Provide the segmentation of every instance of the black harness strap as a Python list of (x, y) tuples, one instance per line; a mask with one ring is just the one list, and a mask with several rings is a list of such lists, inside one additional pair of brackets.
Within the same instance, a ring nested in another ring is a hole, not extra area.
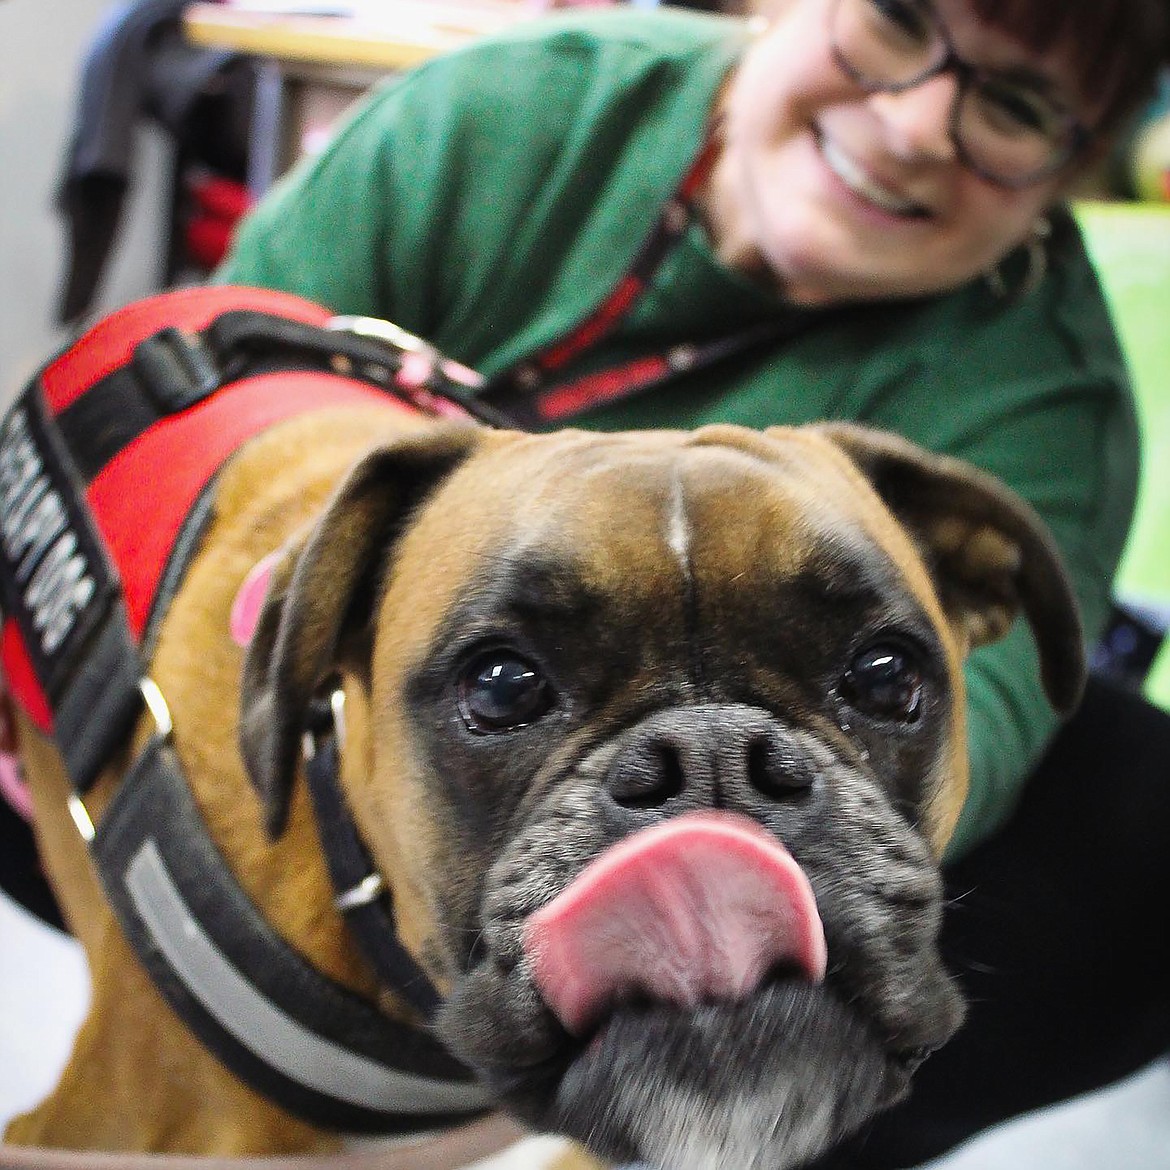
[(0, 430), (0, 606), (14, 619), (53, 715), (58, 746), (75, 789), (86, 793), (109, 758), (123, 743), (140, 711), (138, 652), (125, 617), (119, 579), (85, 501), (83, 483), (70, 452), (46, 409), (35, 381), (10, 410)]
[(392, 1021), (369, 1002), (319, 973), (273, 931), (232, 876), (207, 833), (172, 747), (157, 735), (137, 758), (102, 820), (90, 847), (107, 895), (128, 938), (164, 996), (199, 1037), (236, 1074), (288, 1110), (313, 1123), (352, 1132), (396, 1133), (448, 1124), (488, 1105), (488, 1097), (469, 1072), (423, 1029)]
[[(84, 482), (91, 480), (114, 456), (161, 419), (197, 404), (227, 383), (264, 373), (289, 371), (333, 373), (367, 383), (427, 414), (433, 398), (452, 404), (468, 417), (494, 427), (510, 425), (503, 414), (475, 398), (472, 389), (447, 376), (437, 354), (427, 383), (417, 388), (405, 388), (396, 380), (407, 352), (377, 339), (337, 329), (323, 329), (248, 309), (221, 314), (203, 332), (194, 334), (169, 327), (139, 343), (130, 362), (100, 379), (54, 420)], [(420, 340), (418, 350), (432, 352)]]

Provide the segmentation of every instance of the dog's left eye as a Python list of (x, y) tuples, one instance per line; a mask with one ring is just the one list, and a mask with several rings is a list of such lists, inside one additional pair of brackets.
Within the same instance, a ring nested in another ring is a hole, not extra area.
[(481, 734), (508, 731), (528, 725), (547, 713), (553, 702), (553, 692), (548, 682), (535, 666), (524, 658), (504, 650), (496, 650), (479, 655), (469, 663), (459, 678), (458, 695), (460, 711), (469, 729)]
[(842, 693), (852, 705), (868, 715), (910, 723), (917, 719), (922, 702), (923, 676), (919, 662), (910, 651), (891, 642), (871, 645), (855, 655), (842, 679)]

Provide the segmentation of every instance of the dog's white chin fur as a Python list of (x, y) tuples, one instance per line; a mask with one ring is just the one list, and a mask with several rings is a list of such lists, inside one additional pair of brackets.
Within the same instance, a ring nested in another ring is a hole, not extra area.
[(556, 1108), (565, 1131), (614, 1157), (633, 1157), (670, 1170), (784, 1170), (804, 1164), (851, 1133), (904, 1094), (908, 1078), (894, 1067), (863, 1021), (820, 988), (794, 978), (771, 986), (741, 1003), (710, 1004), (693, 1012), (662, 1005), (619, 1010), (565, 1075), (558, 1092)]

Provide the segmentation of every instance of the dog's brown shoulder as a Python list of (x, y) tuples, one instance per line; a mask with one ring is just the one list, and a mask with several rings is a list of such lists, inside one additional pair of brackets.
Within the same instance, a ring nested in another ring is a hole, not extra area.
[[(423, 425), (413, 416), (369, 407), (314, 412), (277, 426), (246, 445), (223, 470), (217, 483), (211, 523), (163, 622), (151, 670), (173, 712), (177, 753), (212, 837), (240, 884), (287, 941), (309, 956), (325, 974), (372, 996), (377, 988), (364, 963), (358, 959), (338, 917), (320, 913), (332, 895), (304, 790), (299, 790), (287, 833), (274, 842), (265, 830), (261, 808), (240, 767), (237, 746), (237, 706), (244, 649), (228, 637), (232, 609), (244, 579), (262, 558), (277, 554), (271, 588), (277, 587), (284, 568), (279, 556), (311, 527), (345, 474), (367, 449), (397, 439)], [(349, 717), (351, 739), (360, 739), (362, 722), (356, 695)]]

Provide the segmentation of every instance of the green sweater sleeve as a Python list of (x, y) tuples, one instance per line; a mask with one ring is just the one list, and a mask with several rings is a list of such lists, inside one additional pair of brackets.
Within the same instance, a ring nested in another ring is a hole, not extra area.
[(395, 155), (394, 130), (401, 109), (410, 107), (407, 93), (380, 94), (352, 117), (321, 156), (304, 161), (285, 176), (240, 225), (230, 252), (213, 277), (219, 283), (252, 285), (291, 292), (346, 314), (394, 317), (396, 307), (389, 302), (389, 279), (383, 268), (385, 226), (390, 223), (405, 231), (408, 221), (397, 212), (392, 169), (386, 162)]
[(497, 370), (554, 339), (602, 298), (641, 244), (641, 237), (700, 145), (714, 95), (744, 39), (743, 23), (697, 13), (664, 14), (617, 9), (599, 14), (548, 16), (423, 65), (370, 95), (319, 156), (296, 167), (244, 221), (216, 280), (294, 291), (340, 313), (386, 317), (475, 368)]
[[(489, 44), (429, 62), (369, 96), (318, 157), (303, 162), (284, 178), (241, 225), (230, 253), (215, 275), (217, 282), (261, 285), (295, 292), (339, 313), (387, 318), (475, 366), (495, 336), (512, 334), (520, 324), (499, 289), (508, 289), (512, 257), (530, 254), (526, 218), (549, 158), (540, 141), (542, 122), (526, 136), (517, 132), (523, 100), (499, 80), (525, 53), (524, 43), (496, 46)], [(544, 62), (553, 103), (567, 104), (564, 56)]]

